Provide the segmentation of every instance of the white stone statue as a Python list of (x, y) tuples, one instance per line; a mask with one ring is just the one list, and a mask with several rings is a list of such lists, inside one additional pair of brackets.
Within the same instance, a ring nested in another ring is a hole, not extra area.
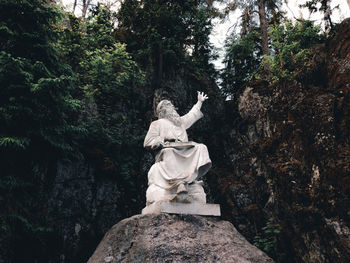
[(148, 188), (146, 194), (146, 205), (149, 206), (161, 201), (167, 201), (185, 203), (206, 203), (206, 197), (202, 185), (202, 181), (198, 181), (199, 178), (208, 172), (212, 164), (208, 152), (207, 147), (203, 144), (188, 141), (186, 130), (192, 126), (196, 121), (203, 117), (201, 110), (202, 103), (209, 97), (202, 92), (198, 92), (198, 101), (186, 115), (180, 117), (173, 105), (169, 100), (162, 100), (158, 105), (156, 111), (158, 116), (158, 120), (152, 122), (144, 141), (144, 147), (159, 151), (156, 154), (155, 162), (149, 171), (148, 176)]

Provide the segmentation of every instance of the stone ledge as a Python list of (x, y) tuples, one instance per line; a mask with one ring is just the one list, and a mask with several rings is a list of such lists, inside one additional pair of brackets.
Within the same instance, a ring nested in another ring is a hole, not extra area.
[(147, 206), (142, 210), (142, 214), (158, 214), (162, 213), (175, 214), (188, 214), (208, 216), (221, 216), (220, 205), (218, 204), (207, 204), (195, 202), (193, 203), (185, 203), (165, 201), (160, 201)]

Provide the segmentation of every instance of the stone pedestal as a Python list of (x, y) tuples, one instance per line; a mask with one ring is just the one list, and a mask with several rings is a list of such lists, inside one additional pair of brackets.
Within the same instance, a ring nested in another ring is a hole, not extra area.
[(192, 203), (186, 203), (167, 201), (159, 201), (147, 206), (142, 210), (142, 214), (158, 214), (162, 213), (177, 214), (191, 214), (195, 215), (214, 216), (220, 216), (221, 214), (220, 209), (220, 205), (216, 204), (208, 204), (196, 202)]
[(148, 202), (146, 207), (142, 210), (142, 214), (159, 214), (163, 213), (174, 214), (187, 214), (209, 216), (221, 216), (220, 205), (216, 204), (206, 204), (206, 195), (202, 186), (203, 182), (201, 181), (196, 181), (193, 183), (188, 185), (180, 184), (176, 189), (168, 190), (163, 189), (154, 185), (150, 185), (147, 191), (146, 195)]

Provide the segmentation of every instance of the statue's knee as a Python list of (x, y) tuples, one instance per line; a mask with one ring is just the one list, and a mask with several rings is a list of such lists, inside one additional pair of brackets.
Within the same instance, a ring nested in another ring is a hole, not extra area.
[(170, 191), (169, 191), (158, 186), (154, 184), (150, 184), (146, 192), (146, 199), (147, 205), (159, 201), (166, 200), (170, 199), (171, 194)]
[(202, 144), (197, 144), (197, 148), (201, 149), (199, 150), (207, 151), (207, 149), (206, 145)]

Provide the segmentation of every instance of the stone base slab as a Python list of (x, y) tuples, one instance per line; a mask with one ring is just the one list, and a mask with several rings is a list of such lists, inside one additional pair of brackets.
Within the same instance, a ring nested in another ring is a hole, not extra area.
[(220, 205), (218, 204), (207, 204), (195, 202), (193, 203), (184, 203), (165, 201), (159, 201), (161, 202), (156, 202), (146, 207), (142, 210), (142, 214), (158, 214), (162, 213), (177, 214), (188, 214), (208, 216), (221, 216)]

